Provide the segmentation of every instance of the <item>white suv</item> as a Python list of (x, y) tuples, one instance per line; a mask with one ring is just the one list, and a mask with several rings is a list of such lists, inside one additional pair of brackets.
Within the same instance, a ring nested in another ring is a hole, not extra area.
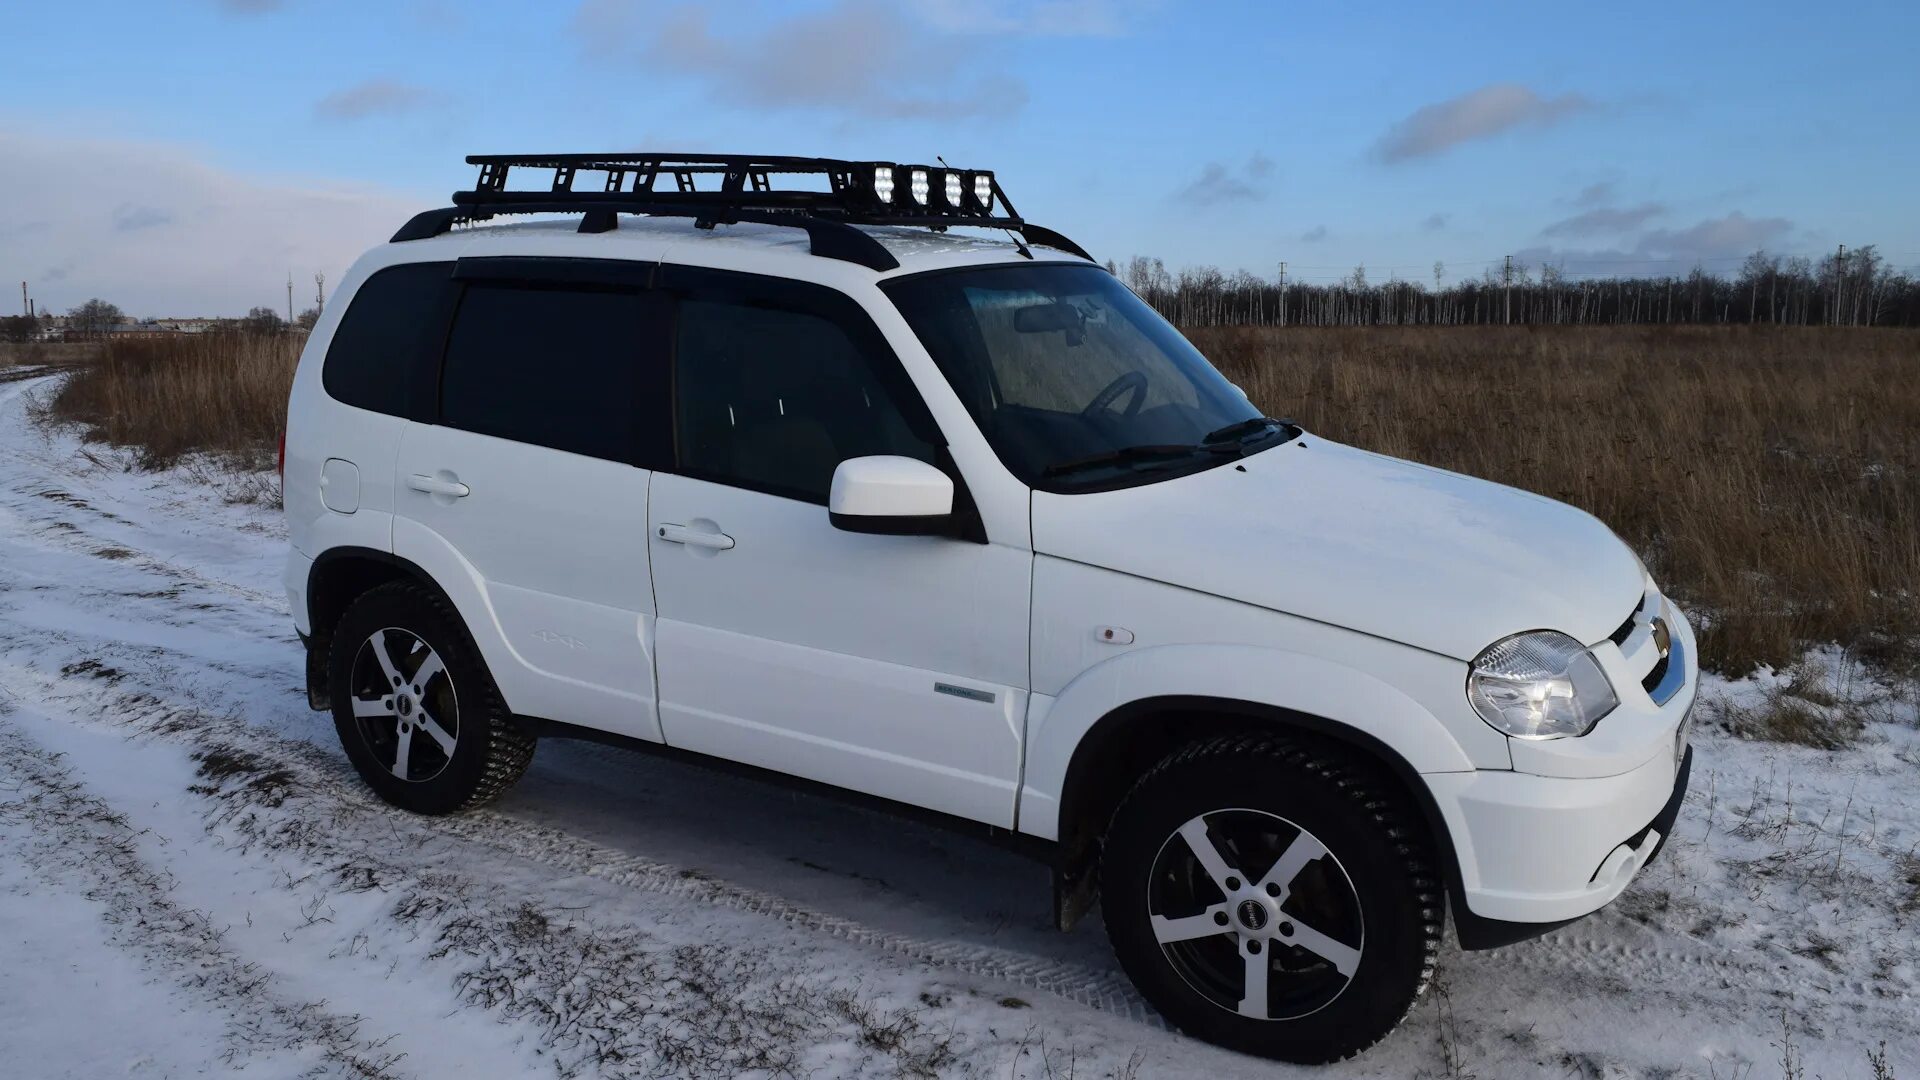
[[(347, 756), (382, 798), (422, 814), (458, 811), (500, 796), (528, 766), (539, 736), (581, 736), (702, 755), (906, 805), (1013, 842), (1054, 867), (1054, 918), (1065, 929), (1098, 901), (1119, 960), (1151, 1004), (1188, 1033), (1289, 1061), (1330, 1061), (1373, 1045), (1405, 1015), (1432, 975), (1448, 911), (1463, 948), (1504, 945), (1590, 913), (1617, 897), (1670, 833), (1689, 774), (1686, 722), (1697, 682), (1691, 630), (1628, 548), (1591, 516), (1543, 497), (1358, 450), (1264, 416), (1167, 323), (1067, 240), (1015, 216), (991, 173), (823, 160), (633, 156), (483, 158), (480, 183), (359, 260), (306, 346), (291, 393), (283, 469), (291, 549), (284, 584), (308, 653), (311, 703), (332, 710)], [(552, 189), (507, 191), (510, 168), (552, 168)], [(1009, 240), (959, 238), (945, 225), (1011, 229)], [(564, 212), (581, 216), (487, 225), (493, 214)], [(575, 189), (575, 172), (605, 176), (605, 191)], [(824, 185), (802, 191), (770, 182), (789, 173)]]

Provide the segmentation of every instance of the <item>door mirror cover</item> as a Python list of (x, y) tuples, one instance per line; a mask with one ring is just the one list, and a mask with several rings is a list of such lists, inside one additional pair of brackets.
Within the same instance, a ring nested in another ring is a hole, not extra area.
[(828, 498), (831, 524), (845, 531), (890, 535), (950, 534), (955, 490), (953, 479), (933, 465), (910, 457), (884, 455), (849, 459), (836, 466)]

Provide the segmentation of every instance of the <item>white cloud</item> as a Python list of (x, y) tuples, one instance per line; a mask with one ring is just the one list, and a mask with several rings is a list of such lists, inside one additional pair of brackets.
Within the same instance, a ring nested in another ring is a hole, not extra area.
[(154, 206), (130, 203), (124, 203), (115, 208), (112, 215), (113, 226), (117, 231), (128, 232), (170, 224), (175, 218), (170, 211)]
[(954, 33), (978, 33), (1046, 37), (1115, 37), (1127, 34), (1138, 16), (1160, 5), (1154, 0), (1034, 0), (1024, 3), (1017, 0), (912, 0), (911, 7), (928, 23), (941, 30)]
[(1176, 197), (1184, 203), (1196, 206), (1211, 206), (1231, 203), (1256, 201), (1266, 198), (1272, 186), (1268, 179), (1275, 169), (1272, 160), (1256, 152), (1238, 170), (1216, 161), (1205, 163), (1197, 177), (1180, 189)]
[(315, 104), (314, 110), (317, 117), (328, 120), (356, 120), (375, 115), (410, 111), (431, 102), (435, 96), (427, 89), (390, 79), (379, 78), (365, 81), (327, 95)]
[(839, 0), (829, 6), (746, 29), (711, 9), (688, 3), (662, 8), (629, 0), (586, 0), (575, 14), (572, 29), (588, 58), (631, 66), (646, 74), (675, 73), (702, 83), (719, 101), (756, 110), (806, 108), (864, 117), (909, 120), (949, 120), (982, 115), (1004, 115), (1021, 109), (1028, 98), (1024, 82), (1004, 74), (968, 74), (960, 62), (978, 57), (978, 50), (959, 49), (903, 14), (897, 5), (870, 0)]
[(1636, 243), (1636, 250), (1643, 253), (1676, 257), (1727, 258), (1746, 255), (1780, 239), (1792, 228), (1792, 222), (1780, 217), (1752, 218), (1736, 211), (1722, 217), (1704, 220), (1690, 227), (1678, 230), (1656, 229), (1642, 236)]
[(283, 308), (288, 271), (296, 281), (296, 304), (308, 306), (313, 272), (322, 271), (334, 282), (363, 250), (385, 241), (410, 215), (435, 203), (389, 191), (313, 180), (248, 176), (217, 168), (178, 145), (0, 130), (0, 224), (0, 274), (10, 281), (26, 280), (43, 306), (58, 313), (97, 295), (139, 315), (239, 314), (258, 304)]
[(1737, 211), (1719, 217), (1705, 219), (1683, 229), (1651, 229), (1625, 245), (1601, 249), (1530, 248), (1515, 254), (1518, 261), (1559, 265), (1572, 274), (1666, 275), (1686, 273), (1696, 263), (1706, 263), (1709, 270), (1724, 270), (1731, 262), (1760, 249), (1774, 246), (1793, 232), (1793, 222), (1779, 217), (1754, 218)]
[(1575, 236), (1624, 233), (1637, 229), (1666, 211), (1660, 203), (1649, 202), (1637, 206), (1622, 208), (1600, 206), (1552, 223), (1541, 231), (1543, 236)]
[(1586, 186), (1569, 201), (1576, 207), (1592, 207), (1605, 205), (1612, 201), (1616, 186), (1612, 180), (1603, 180)]
[(1582, 95), (1570, 93), (1546, 99), (1527, 87), (1515, 84), (1492, 84), (1453, 98), (1422, 107), (1394, 125), (1378, 142), (1374, 151), (1380, 160), (1391, 163), (1438, 154), (1463, 143), (1486, 138), (1523, 126), (1547, 127), (1595, 106)]

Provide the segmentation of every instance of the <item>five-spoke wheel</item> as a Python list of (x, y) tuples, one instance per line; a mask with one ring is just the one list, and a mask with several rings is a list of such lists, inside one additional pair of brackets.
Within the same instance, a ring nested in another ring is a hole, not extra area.
[(1259, 1020), (1289, 1019), (1315, 1012), (1339, 996), (1357, 971), (1365, 939), (1358, 895), (1339, 860), (1311, 833), (1284, 818), (1254, 809), (1225, 809), (1194, 816), (1169, 837), (1156, 858), (1148, 887), (1147, 905), (1153, 933), (1169, 963), (1193, 989), (1222, 1008)]
[(393, 776), (403, 781), (422, 782), (438, 776), (454, 758), (459, 734), (458, 696), (442, 658), (421, 637), (398, 627), (383, 627), (364, 638), (353, 664), (351, 706), (362, 739), (378, 761), (389, 762)]
[(1117, 957), (1149, 1002), (1180, 1029), (1238, 1050), (1299, 1062), (1325, 1062), (1349, 1056), (1379, 1040), (1403, 1018), (1428, 981), (1438, 949), (1444, 908), (1424, 833), (1390, 782), (1335, 746), (1251, 733), (1218, 737), (1177, 750), (1141, 777), (1113, 814), (1102, 849), (1101, 906)]
[(474, 806), (498, 796), (524, 772), (536, 743), (507, 710), (483, 660), (451, 606), (439, 593), (410, 582), (396, 582), (373, 588), (350, 604), (333, 628), (328, 659), (330, 692), (336, 728), (346, 753), (366, 783), (390, 803), (421, 813), (446, 813)]

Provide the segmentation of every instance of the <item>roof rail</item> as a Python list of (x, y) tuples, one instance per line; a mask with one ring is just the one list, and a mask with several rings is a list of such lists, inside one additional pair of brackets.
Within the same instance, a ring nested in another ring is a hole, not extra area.
[[(898, 267), (898, 260), (870, 235), (851, 226), (862, 224), (928, 227), (940, 232), (955, 224), (1005, 229), (1024, 237), (1019, 250), (1030, 258), (1026, 243), (1053, 247), (1091, 260), (1086, 251), (1061, 234), (1026, 222), (1019, 216), (990, 171), (825, 158), (730, 155), (646, 154), (470, 155), (467, 162), (481, 167), (475, 188), (453, 194), (453, 207), (419, 213), (393, 236), (394, 243), (439, 235), (455, 225), (506, 214), (583, 213), (582, 233), (616, 229), (619, 214), (693, 218), (699, 228), (743, 221), (803, 228), (809, 233), (813, 253), (885, 271)], [(551, 169), (548, 187), (508, 191), (508, 176), (513, 168)], [(826, 189), (773, 185), (775, 176), (824, 176)], [(599, 190), (576, 190), (575, 182), (580, 172), (603, 174)], [(656, 186), (665, 177), (672, 187)]]

